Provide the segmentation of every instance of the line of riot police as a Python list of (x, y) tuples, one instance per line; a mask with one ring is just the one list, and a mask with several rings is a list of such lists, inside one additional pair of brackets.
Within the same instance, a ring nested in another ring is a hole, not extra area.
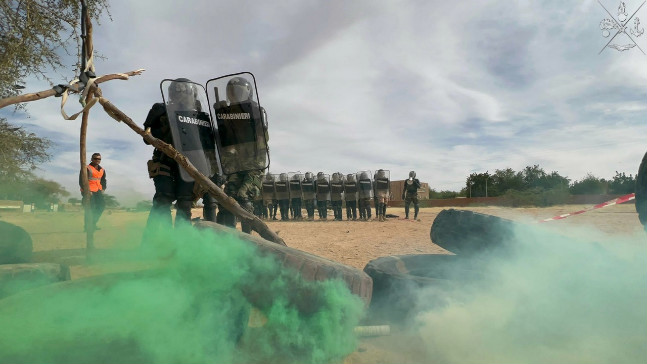
[[(316, 176), (311, 172), (302, 173), (296, 172), (273, 174), (269, 172), (263, 177), (261, 198), (256, 200), (255, 213), (261, 218), (278, 221), (277, 210), (280, 215), (280, 220), (304, 220), (313, 221), (316, 207), (319, 220), (328, 220), (328, 214), (329, 206), (333, 213), (333, 219), (337, 221), (343, 220), (343, 206), (345, 202), (347, 220), (372, 220), (371, 200), (374, 200), (376, 218), (380, 221), (385, 221), (387, 207), (390, 196), (390, 174), (388, 170), (380, 169), (371, 176), (371, 172), (367, 170), (346, 174), (337, 171), (331, 175), (319, 171)], [(301, 214), (304, 206), (307, 215)]]

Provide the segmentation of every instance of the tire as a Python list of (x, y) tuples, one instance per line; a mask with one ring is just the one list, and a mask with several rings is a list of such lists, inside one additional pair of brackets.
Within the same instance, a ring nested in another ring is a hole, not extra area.
[(29, 262), (31, 259), (33, 248), (32, 240), (30, 236), (23, 228), (0, 220), (0, 264), (9, 264)]
[(21, 291), (53, 283), (70, 280), (70, 272), (68, 266), (55, 263), (24, 263), (22, 264), (8, 264), (0, 265), (0, 298), (8, 296)]
[(647, 152), (646, 152), (639, 167), (638, 173), (636, 178), (635, 199), (635, 207), (640, 221), (647, 231)]
[(419, 312), (444, 305), (443, 293), (455, 288), (460, 288), (461, 284), (480, 279), (481, 275), (473, 261), (456, 255), (432, 254), (422, 254), (418, 255), (405, 255), (381, 257), (370, 261), (363, 270), (373, 279), (373, 295), (369, 311), (369, 322), (376, 324), (387, 322), (397, 325), (409, 325), (411, 321)]
[[(276, 257), (281, 267), (293, 270), (299, 273), (302, 278), (307, 281), (322, 281), (332, 279), (342, 279), (350, 291), (361, 298), (367, 307), (371, 300), (373, 289), (373, 281), (366, 273), (358, 269), (296, 249), (276, 244), (256, 236), (242, 233), (238, 231), (212, 222), (200, 221), (194, 226), (204, 229), (210, 229), (220, 233), (235, 234), (243, 240), (255, 244), (262, 253)], [(302, 312), (316, 311), (317, 304), (312, 300), (317, 300), (316, 292), (303, 291), (304, 287), (294, 287), (294, 299)], [(254, 289), (252, 301), (260, 308), (270, 304), (271, 292), (263, 292), (263, 288), (268, 286), (259, 282)], [(270, 281), (276, 277), (262, 277)]]
[(493, 216), (465, 210), (445, 209), (440, 212), (435, 218), (430, 231), (430, 237), (433, 243), (455, 254), (463, 256), (474, 256), (478, 253), (482, 253), (496, 249), (503, 248), (510, 244), (517, 224), (513, 221)]

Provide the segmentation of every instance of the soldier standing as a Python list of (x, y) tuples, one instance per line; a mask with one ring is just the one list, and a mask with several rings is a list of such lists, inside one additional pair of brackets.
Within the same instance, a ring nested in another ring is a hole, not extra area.
[(355, 174), (351, 173), (346, 176), (346, 180), (344, 183), (344, 198), (346, 205), (347, 220), (357, 220), (357, 185), (356, 178)]
[(302, 184), (303, 199), (307, 213), (307, 218), (310, 222), (314, 220), (315, 198), (316, 198), (315, 191), (315, 183), (312, 172), (306, 172), (303, 179)]
[(330, 183), (329, 176), (322, 172), (318, 172), (315, 186), (316, 190), (317, 207), (320, 220), (327, 220), (327, 205), (331, 198), (330, 193)]
[(274, 204), (276, 200), (275, 183), (275, 179), (273, 175), (268, 172), (267, 173), (262, 183), (262, 196), (264, 205), (263, 208), (265, 217), (269, 219), (276, 220), (276, 211), (274, 208)]
[(342, 221), (342, 206), (344, 186), (343, 183), (343, 174), (337, 172), (332, 174), (332, 178), (330, 183), (331, 197), (331, 201), (332, 207), (334, 214), (334, 219), (338, 221)]
[(405, 182), (402, 197), (405, 202), (405, 219), (409, 219), (409, 208), (412, 201), (414, 205), (414, 220), (417, 220), (418, 215), (419, 211), (418, 190), (421, 186), (420, 181), (416, 177), (415, 171), (409, 171), (409, 178)]
[(291, 210), (293, 220), (302, 220), (302, 215), (301, 210), (302, 206), (302, 192), (301, 183), (302, 175), (299, 173), (293, 173), (290, 177), (290, 183), (289, 181), (290, 191), (290, 212)]
[[(255, 86), (244, 77), (238, 74), (226, 76), (211, 80), (207, 84), (207, 89), (214, 89), (216, 101), (213, 106), (216, 117), (218, 136), (217, 140), (223, 172), (227, 176), (224, 191), (229, 196), (235, 199), (241, 207), (253, 214), (253, 202), (261, 192), (263, 170), (269, 166), (268, 131), (266, 112), (254, 99)], [(218, 213), (219, 218), (224, 224), (232, 227), (236, 227), (236, 217), (229, 211), (221, 209)], [(241, 224), (242, 232), (251, 233), (251, 225), (243, 221)], [(226, 92), (226, 100), (220, 100), (219, 90), (224, 88)], [(247, 74), (252, 80), (254, 75)]]
[(359, 172), (358, 191), (358, 202), (360, 215), (360, 219), (367, 221), (371, 219), (371, 210), (370, 201), (372, 197), (372, 190), (373, 188), (369, 170)]
[(390, 185), (389, 171), (379, 169), (376, 173), (374, 183), (375, 196), (377, 216), (379, 221), (385, 221), (386, 209), (388, 202), (389, 197)]
[(276, 196), (280, 210), (281, 220), (285, 221), (289, 220), (289, 214), (290, 194), (288, 177), (288, 173), (280, 173), (279, 177), (275, 184), (276, 192)]

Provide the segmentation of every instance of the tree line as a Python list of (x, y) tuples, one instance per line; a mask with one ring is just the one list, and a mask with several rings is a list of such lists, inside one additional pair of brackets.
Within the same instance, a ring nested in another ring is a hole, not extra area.
[(430, 199), (438, 199), (462, 197), (505, 197), (511, 200), (514, 205), (516, 200), (519, 204), (528, 204), (543, 206), (565, 202), (572, 195), (623, 194), (635, 193), (636, 177), (630, 174), (628, 176), (623, 172), (618, 172), (610, 179), (600, 178), (590, 173), (580, 180), (573, 181), (555, 171), (548, 173), (538, 165), (526, 166), (522, 171), (516, 171), (511, 168), (498, 169), (492, 174), (488, 171), (484, 173), (472, 173), (466, 179), (465, 186), (459, 191), (438, 191), (431, 189), (429, 195)]

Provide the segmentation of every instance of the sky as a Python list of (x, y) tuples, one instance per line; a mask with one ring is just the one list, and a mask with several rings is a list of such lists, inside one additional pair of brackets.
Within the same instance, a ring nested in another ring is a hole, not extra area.
[[(127, 81), (115, 80), (100, 85), (104, 96), (141, 126), (153, 103), (161, 102), (160, 80), (183, 76), (203, 85), (211, 78), (244, 71), (255, 74), (260, 103), (269, 113), (270, 172), (352, 172), (382, 168), (390, 171), (392, 180), (405, 179), (411, 170), (432, 189), (460, 191), (470, 174), (509, 168), (517, 170), (534, 165), (576, 181), (590, 173), (601, 178), (612, 178), (617, 171), (635, 175), (647, 144), (647, 34), (615, 37), (608, 45), (638, 45), (623, 51), (605, 46), (616, 32), (606, 37), (600, 23), (605, 19), (618, 18), (619, 1), (295, 1), (214, 1), (116, 0), (94, 29), (95, 66), (97, 75), (147, 69), (143, 74)], [(109, 193), (125, 206), (153, 198), (154, 190), (145, 165), (154, 150), (125, 125), (114, 121), (98, 106), (91, 110), (87, 139), (88, 153), (101, 152), (107, 173)], [(27, 114), (5, 107), (0, 114), (11, 122), (55, 141), (51, 161), (40, 166), (39, 173), (63, 185), (74, 197), (80, 197), (78, 186), (80, 117), (75, 121), (64, 120), (60, 114), (60, 97), (28, 103)], [(624, 1), (627, 19), (639, 9), (627, 25), (641, 30), (647, 25), (647, 6), (641, 1)], [(25, 93), (51, 88), (45, 80), (27, 79)], [(54, 83), (70, 82), (74, 76), (72, 67), (50, 76)], [(74, 98), (64, 107), (68, 115), (81, 110)]]

